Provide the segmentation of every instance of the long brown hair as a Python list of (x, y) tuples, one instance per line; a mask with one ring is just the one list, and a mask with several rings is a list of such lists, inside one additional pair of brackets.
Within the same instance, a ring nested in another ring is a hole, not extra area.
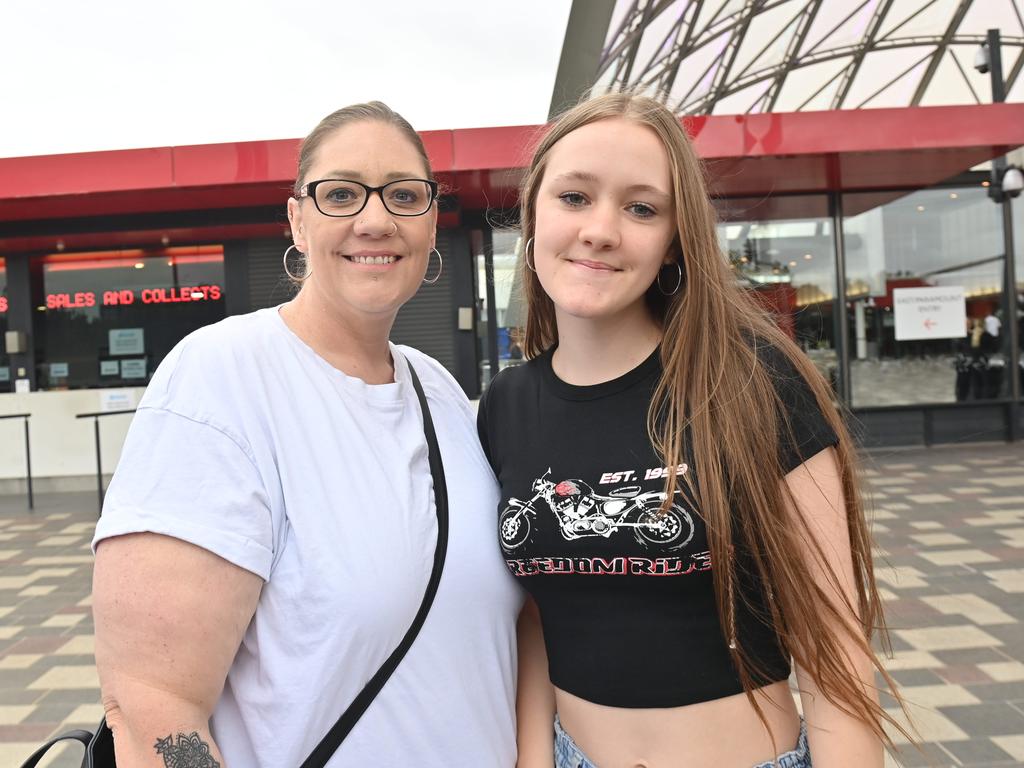
[[(859, 490), (851, 438), (832, 400), (828, 385), (806, 357), (739, 284), (718, 247), (715, 213), (708, 194), (702, 165), (679, 119), (653, 98), (617, 92), (590, 99), (569, 110), (552, 124), (537, 146), (520, 195), (522, 242), (534, 237), (536, 202), (549, 151), (559, 140), (577, 128), (607, 118), (626, 118), (654, 130), (668, 152), (675, 202), (677, 259), (684, 278), (680, 290), (668, 298), (649, 290), (648, 303), (664, 329), (661, 350), (663, 369), (648, 414), (648, 432), (666, 467), (683, 463), (684, 443), (700, 476), (698, 485), (689, 474), (683, 480), (696, 501), (709, 535), (718, 615), (744, 690), (761, 720), (768, 724), (753, 693), (761, 673), (736, 632), (737, 599), (746, 601), (734, 552), (742, 552), (762, 583), (770, 615), (760, 616), (774, 627), (781, 648), (809, 673), (828, 699), (870, 727), (886, 744), (893, 745), (883, 728), (885, 720), (906, 735), (906, 731), (864, 692), (860, 681), (850, 676), (842, 643), (847, 636), (871, 659), (894, 694), (895, 684), (871, 650), (871, 637), (878, 631), (887, 650), (888, 640), (872, 567), (871, 541)], [(853, 560), (857, 606), (843, 598), (842, 581), (817, 543), (782, 477), (778, 446), (793, 434), (769, 370), (762, 360), (757, 347), (771, 347), (781, 353), (809, 385), (826, 421), (839, 437), (836, 449)], [(524, 349), (527, 357), (535, 357), (559, 341), (553, 305), (525, 257), (521, 269), (527, 313)], [(666, 479), (667, 505), (672, 500), (679, 480), (673, 475)], [(826, 574), (830, 589), (822, 589), (812, 577), (816, 566)], [(851, 626), (843, 611), (856, 612), (860, 627)], [(813, 563), (801, 555), (810, 550)]]

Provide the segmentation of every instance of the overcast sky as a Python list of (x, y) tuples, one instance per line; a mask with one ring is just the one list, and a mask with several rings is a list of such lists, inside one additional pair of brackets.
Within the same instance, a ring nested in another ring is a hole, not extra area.
[(404, 114), (418, 130), (541, 123), (546, 119), (571, 0), (329, 0), (178, 0), (158, 3), (151, 0), (6, 0), (0, 3), (0, 106), (0, 157), (116, 149), (302, 137), (326, 114), (345, 104), (377, 98)]

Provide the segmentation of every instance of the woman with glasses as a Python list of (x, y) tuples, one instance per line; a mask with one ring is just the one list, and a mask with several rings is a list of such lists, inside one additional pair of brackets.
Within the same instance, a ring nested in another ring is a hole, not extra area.
[(295, 190), (286, 207), (294, 243), (285, 253), (285, 270), (302, 287), (289, 303), (204, 327), (181, 342), (160, 366), (136, 414), (97, 529), (94, 604), (97, 660), (108, 722), (113, 728), (119, 765), (300, 766), (402, 640), (419, 608), (434, 567), (440, 529), (434, 500), (445, 491), (434, 484), (414, 377), (421, 381), (446, 473), (448, 509), (447, 551), (436, 596), (406, 656), (329, 761), (329, 765), (510, 766), (515, 764), (514, 687), (515, 620), (522, 598), (493, 544), (493, 528), (483, 511), (497, 502), (495, 482), (476, 440), (472, 414), (462, 390), (437, 361), (387, 340), (398, 310), (425, 284), (436, 280), (443, 265), (436, 247), (437, 187), (421, 140), (407, 122), (380, 102), (344, 107), (323, 120), (302, 143)]
[[(527, 314), (524, 350), (528, 362), (496, 375), (480, 404), (479, 433), (501, 486), (496, 532), (510, 569), (532, 596), (521, 617), (518, 696), (520, 768), (618, 766), (808, 767), (882, 766), (885, 712), (880, 706), (873, 673), (881, 670), (870, 640), (882, 617), (871, 568), (871, 550), (855, 476), (853, 446), (818, 372), (737, 280), (720, 251), (712, 208), (697, 155), (677, 117), (652, 98), (612, 93), (576, 106), (551, 125), (535, 152), (521, 191), (522, 275)], [(795, 666), (806, 727), (786, 681)]]

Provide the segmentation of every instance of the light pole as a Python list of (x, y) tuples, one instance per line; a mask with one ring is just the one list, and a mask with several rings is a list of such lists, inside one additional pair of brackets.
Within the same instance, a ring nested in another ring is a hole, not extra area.
[[(1019, 438), (1020, 426), (1020, 345), (1018, 323), (1017, 291), (1012, 219), (1012, 199), (1020, 194), (1024, 181), (1020, 168), (1008, 165), (1005, 156), (1001, 155), (993, 159), (988, 195), (1002, 208), (1004, 243), (1004, 293), (1006, 297), (1006, 335), (1009, 347), (1010, 399), (1009, 413), (1010, 419), (1009, 438), (1012, 442)], [(999, 29), (989, 29), (986, 42), (975, 56), (975, 68), (982, 73), (990, 73), (993, 103), (1005, 102), (1005, 85), (1003, 80)]]

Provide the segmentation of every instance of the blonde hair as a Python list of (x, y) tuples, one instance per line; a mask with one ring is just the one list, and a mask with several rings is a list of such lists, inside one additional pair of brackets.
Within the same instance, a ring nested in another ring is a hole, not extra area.
[[(735, 551), (742, 552), (762, 583), (770, 615), (758, 616), (773, 627), (781, 649), (811, 675), (827, 698), (867, 725), (890, 746), (882, 722), (906, 732), (849, 674), (842, 642), (848, 637), (869, 657), (895, 695), (895, 684), (872, 652), (871, 637), (877, 630), (889, 646), (872, 565), (871, 542), (858, 485), (853, 444), (821, 375), (738, 282), (719, 249), (715, 213), (707, 191), (702, 163), (678, 118), (653, 98), (623, 92), (594, 97), (567, 111), (553, 123), (536, 148), (520, 194), (522, 243), (534, 238), (536, 202), (551, 147), (573, 130), (600, 120), (623, 117), (656, 132), (668, 153), (676, 218), (676, 257), (685, 280), (676, 294), (665, 297), (655, 289), (646, 295), (653, 314), (662, 323), (661, 374), (648, 414), (648, 433), (665, 466), (683, 464), (684, 442), (700, 472), (699, 485), (688, 475), (683, 478), (706, 524), (712, 556), (716, 600), (720, 622), (747, 696), (763, 723), (768, 724), (752, 691), (763, 674), (735, 632), (737, 599), (756, 612), (742, 592)], [(825, 420), (839, 438), (836, 448), (855, 574), (856, 607), (843, 597), (838, 607), (829, 592), (842, 595), (842, 581), (817, 543), (782, 478), (779, 445), (794, 436), (773, 381), (756, 348), (768, 346), (778, 351), (808, 383)], [(525, 258), (521, 268), (527, 312), (524, 352), (534, 358), (559, 341), (553, 305)], [(679, 480), (672, 474), (666, 479), (667, 505), (673, 497)], [(812, 577), (816, 568), (825, 573), (831, 589), (822, 589)], [(860, 624), (855, 630), (843, 616), (856, 611)], [(810, 550), (813, 564), (801, 555)]]

